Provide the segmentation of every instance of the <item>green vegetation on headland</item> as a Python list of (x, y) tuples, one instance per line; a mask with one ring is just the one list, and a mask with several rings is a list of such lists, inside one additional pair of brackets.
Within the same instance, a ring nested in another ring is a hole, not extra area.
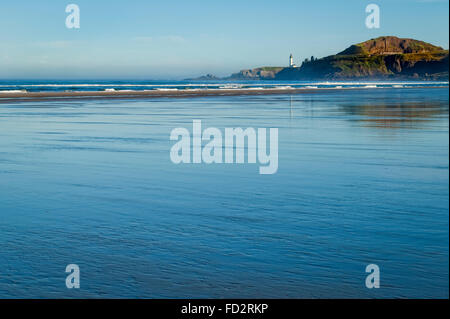
[(449, 51), (425, 42), (412, 39), (404, 39), (391, 36), (384, 36), (353, 45), (338, 54), (318, 59), (311, 58), (304, 61), (300, 67), (265, 67), (253, 69), (243, 70), (222, 80), (353, 80), (357, 79), (380, 80), (392, 79), (419, 80), (449, 80)]
[(264, 80), (275, 79), (276, 75), (285, 68), (281, 67), (260, 67), (260, 68), (241, 70), (240, 72), (232, 74), (230, 77), (226, 78), (226, 80), (245, 80), (249, 79), (260, 80)]

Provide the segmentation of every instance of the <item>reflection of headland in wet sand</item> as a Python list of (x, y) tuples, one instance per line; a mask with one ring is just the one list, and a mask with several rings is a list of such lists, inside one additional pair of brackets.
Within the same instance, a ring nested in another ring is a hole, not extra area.
[(366, 126), (381, 128), (421, 128), (421, 125), (442, 115), (448, 114), (448, 105), (444, 103), (434, 102), (421, 103), (415, 102), (411, 102), (409, 103), (396, 103), (353, 105), (348, 105), (343, 107), (346, 112), (357, 117), (355, 120), (359, 122), (364, 122)]

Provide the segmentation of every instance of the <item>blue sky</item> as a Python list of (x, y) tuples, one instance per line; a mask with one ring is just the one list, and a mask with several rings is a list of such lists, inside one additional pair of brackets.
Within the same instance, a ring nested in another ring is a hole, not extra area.
[[(289, 54), (293, 53), (297, 63), (307, 57), (314, 56), (321, 57), (341, 51), (352, 44), (382, 35), (392, 35), (419, 39), (449, 49), (449, 0), (312, 0), (308, 1), (298, 0), (226, 0), (170, 0), (166, 1), (138, 0), (121, 1), (117, 0), (16, 0), (0, 3), (0, 78), (108, 78), (173, 79), (212, 73), (218, 75), (226, 75), (241, 69), (269, 65), (287, 65)], [(381, 9), (381, 29), (367, 29), (365, 25), (365, 6), (370, 3), (378, 4)], [(66, 16), (65, 7), (71, 3), (77, 4), (81, 11), (81, 29), (67, 29), (65, 25)]]

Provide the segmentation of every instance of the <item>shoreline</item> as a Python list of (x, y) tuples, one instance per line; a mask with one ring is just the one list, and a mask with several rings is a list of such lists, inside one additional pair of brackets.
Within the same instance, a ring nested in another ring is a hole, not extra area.
[(320, 93), (327, 92), (384, 89), (390, 89), (394, 90), (424, 88), (432, 89), (441, 88), (448, 88), (448, 86), (435, 86), (431, 86), (397, 87), (373, 87), (369, 88), (365, 87), (337, 88), (285, 88), (281, 89), (277, 88), (257, 89), (216, 89), (198, 90), (194, 89), (178, 90), (166, 90), (128, 91), (83, 91), (61, 92), (30, 92), (4, 93), (0, 92), (0, 103), (9, 102), (38, 101), (45, 100), (93, 99), (125, 99), (148, 98), (161, 98), (170, 97), (179, 98), (186, 97), (231, 96), (247, 96), (270, 95), (300, 94), (309, 93)]

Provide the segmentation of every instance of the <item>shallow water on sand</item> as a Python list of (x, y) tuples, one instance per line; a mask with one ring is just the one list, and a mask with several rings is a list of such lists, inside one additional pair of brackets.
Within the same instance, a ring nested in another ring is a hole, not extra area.
[[(328, 92), (285, 96), (210, 97), (189, 99), (43, 101), (0, 104), (0, 297), (144, 297), (148, 298), (217, 297), (448, 297), (449, 157), (448, 89), (415, 88)], [(203, 127), (279, 127), (279, 169), (276, 175), (259, 175), (256, 164), (176, 165), (170, 161), (170, 133), (173, 128), (185, 127), (192, 131), (192, 119), (201, 119)], [(65, 265), (77, 263), (81, 270), (81, 288), (68, 290), (65, 285)], [(379, 265), (381, 272), (381, 289), (365, 288), (365, 266), (372, 263)]]

